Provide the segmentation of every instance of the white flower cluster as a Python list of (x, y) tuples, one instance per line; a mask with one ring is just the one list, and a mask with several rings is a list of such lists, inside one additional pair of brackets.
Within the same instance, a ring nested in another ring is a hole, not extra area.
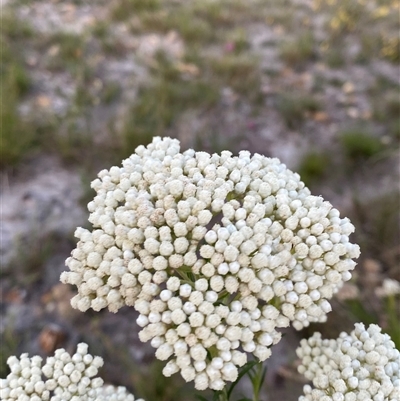
[[(121, 386), (116, 387), (111, 385), (107, 385), (96, 389), (96, 396), (95, 401), (135, 401), (134, 395), (128, 393), (125, 387)], [(136, 399), (136, 401), (144, 401), (143, 399)]]
[(372, 324), (366, 329), (362, 323), (358, 323), (350, 334), (341, 333), (338, 339), (334, 340), (321, 339), (320, 333), (316, 333), (307, 340), (303, 339), (300, 346), (297, 350), (297, 354), (302, 361), (298, 369), (307, 379), (312, 381), (314, 388), (308, 385), (304, 387), (305, 395), (300, 397), (298, 401), (400, 401), (400, 353), (393, 342), (387, 334), (382, 334), (379, 326)]
[(106, 307), (115, 312), (124, 305), (133, 305), (140, 314), (137, 322), (143, 329), (140, 334), (141, 341), (149, 341), (157, 349), (156, 357), (163, 360), (173, 357), (163, 370), (166, 376), (180, 370), (186, 381), (194, 380), (197, 389), (221, 389), (226, 381), (234, 381), (238, 374), (237, 368), (246, 362), (246, 352), (252, 353), (262, 361), (269, 357), (271, 345), (279, 341), (280, 335), (275, 329), (293, 324), (296, 329), (324, 320), (331, 309), (328, 300), (350, 276), (360, 249), (348, 240), (354, 228), (347, 218), (341, 219), (338, 211), (320, 197), (312, 196), (298, 176), (277, 160), (243, 151), (236, 157), (226, 150), (219, 155), (190, 150), (180, 153), (179, 140), (154, 138), (151, 145), (138, 147), (133, 155), (123, 162), (123, 166), (101, 171), (92, 186), (98, 193), (88, 206), (94, 231), (78, 228), (76, 235), (80, 240), (66, 263), (71, 270), (62, 274), (61, 281), (78, 286), (78, 293), (72, 300), (72, 306), (83, 311), (92, 308), (97, 311)]
[(394, 279), (389, 278), (385, 278), (383, 281), (382, 286), (375, 289), (375, 293), (378, 297), (383, 298), (398, 295), (400, 294), (400, 282)]
[(42, 367), (42, 359), (39, 355), (28, 358), (28, 354), (22, 354), (20, 358), (12, 356), (6, 360), (11, 372), (6, 379), (0, 379), (0, 400), (5, 401), (114, 401), (122, 400), (134, 401), (133, 395), (127, 393), (125, 387), (121, 387), (103, 386), (103, 380), (96, 376), (99, 368), (103, 365), (103, 359), (97, 356), (93, 357), (88, 351), (88, 346), (84, 342), (77, 345), (77, 352), (72, 356), (63, 349), (56, 350), (54, 356), (46, 358), (46, 362)]

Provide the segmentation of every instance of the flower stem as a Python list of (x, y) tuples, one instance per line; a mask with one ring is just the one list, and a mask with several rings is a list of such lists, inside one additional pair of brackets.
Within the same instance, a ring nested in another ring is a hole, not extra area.
[(224, 388), (220, 393), (218, 399), (218, 401), (229, 401), (228, 393), (227, 392), (226, 388)]
[[(213, 390), (213, 394), (212, 401), (229, 401), (229, 396), (227, 391), (225, 387), (223, 390)], [(201, 397), (198, 398), (202, 400), (204, 399), (205, 401), (205, 398)]]

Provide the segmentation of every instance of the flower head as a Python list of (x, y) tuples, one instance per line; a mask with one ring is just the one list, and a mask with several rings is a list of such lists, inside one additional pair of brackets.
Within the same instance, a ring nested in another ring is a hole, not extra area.
[(165, 376), (180, 371), (186, 381), (195, 380), (196, 389), (221, 389), (226, 381), (235, 381), (238, 374), (237, 367), (246, 363), (246, 352), (252, 353), (262, 361), (269, 357), (271, 345), (279, 341), (281, 335), (276, 329), (291, 324), (298, 330), (312, 322), (324, 321), (330, 309), (329, 299), (350, 276), (360, 249), (348, 239), (354, 228), (347, 218), (341, 219), (338, 211), (320, 197), (312, 196), (298, 176), (277, 160), (243, 151), (236, 157), (226, 150), (219, 155), (190, 150), (180, 153), (179, 140), (154, 138), (151, 145), (138, 147), (133, 155), (124, 161), (122, 166), (101, 171), (92, 186), (98, 194), (88, 205), (93, 232), (80, 228), (75, 233), (80, 241), (66, 263), (71, 270), (62, 274), (61, 281), (78, 286), (78, 293), (72, 300), (72, 305), (80, 310), (108, 308), (115, 313), (123, 305), (134, 306), (140, 315), (137, 321), (143, 329), (140, 333), (141, 341), (149, 341), (157, 349), (156, 356), (162, 360), (170, 359), (164, 370)]
[(314, 388), (308, 385), (304, 387), (305, 395), (299, 398), (300, 401), (313, 400), (329, 401), (388, 400), (400, 400), (400, 352), (396, 349), (393, 342), (387, 334), (382, 334), (379, 326), (372, 324), (366, 329), (362, 323), (358, 323), (350, 334), (342, 333), (337, 340), (322, 340), (320, 333), (316, 333), (307, 340), (303, 339), (300, 346), (296, 351), (301, 360), (301, 364), (298, 369), (308, 379), (312, 381)]
[(120, 400), (135, 401), (134, 397), (126, 391), (125, 387), (121, 387), (103, 386), (103, 380), (97, 376), (98, 370), (103, 364), (103, 359), (97, 356), (93, 357), (88, 351), (88, 346), (84, 342), (77, 345), (77, 352), (72, 356), (63, 349), (56, 349), (54, 356), (46, 358), (46, 362), (42, 367), (42, 359), (39, 355), (29, 358), (27, 354), (22, 354), (20, 358), (12, 356), (6, 360), (11, 372), (5, 379), (0, 379), (0, 399), (6, 401), (61, 401), (65, 400), (76, 401), (116, 401)]
[(398, 295), (400, 294), (400, 282), (394, 279), (389, 278), (385, 278), (383, 281), (382, 286), (375, 289), (375, 293), (378, 297), (383, 298)]

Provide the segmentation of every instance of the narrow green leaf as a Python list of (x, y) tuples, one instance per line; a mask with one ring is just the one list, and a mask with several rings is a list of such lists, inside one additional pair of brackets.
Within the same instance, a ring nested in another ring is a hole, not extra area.
[(260, 389), (265, 380), (265, 378), (267, 371), (267, 367), (264, 367), (263, 372), (261, 378)]

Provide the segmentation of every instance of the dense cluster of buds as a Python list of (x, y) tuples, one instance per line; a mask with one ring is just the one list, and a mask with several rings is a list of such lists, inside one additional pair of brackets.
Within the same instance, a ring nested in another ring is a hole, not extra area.
[(79, 343), (75, 354), (71, 355), (63, 349), (56, 350), (54, 356), (46, 358), (46, 362), (42, 367), (42, 359), (39, 355), (28, 358), (28, 354), (22, 354), (19, 359), (15, 356), (8, 358), (7, 363), (11, 371), (7, 378), (0, 380), (0, 400), (5, 401), (124, 401), (135, 401), (134, 396), (128, 393), (124, 387), (103, 386), (103, 380), (96, 376), (99, 368), (103, 365), (103, 359), (97, 356), (93, 357), (88, 351), (88, 346), (84, 343)]
[(83, 311), (91, 308), (97, 311), (107, 307), (114, 312), (125, 305), (134, 306), (139, 313), (140, 340), (151, 342), (160, 360), (170, 359), (163, 372), (168, 376), (179, 371), (186, 381), (194, 380), (197, 389), (222, 389), (227, 381), (237, 380), (238, 368), (247, 361), (246, 352), (254, 354), (261, 362), (270, 356), (270, 346), (280, 341), (280, 334), (276, 329), (291, 324), (298, 330), (312, 322), (323, 322), (331, 308), (328, 300), (350, 276), (360, 249), (348, 240), (355, 227), (345, 218), (340, 218), (338, 211), (320, 197), (312, 196), (299, 177), (278, 160), (243, 151), (234, 157), (228, 150), (218, 155), (190, 150), (180, 153), (179, 140), (154, 138), (151, 145), (138, 147), (133, 155), (124, 161), (122, 166), (101, 171), (92, 185), (97, 194), (88, 206), (93, 230), (77, 229), (78, 245), (66, 263), (71, 271), (62, 273), (61, 281), (78, 286), (78, 293), (72, 300), (72, 306)]
[(300, 397), (298, 401), (363, 401), (367, 400), (380, 401), (398, 401), (400, 397), (400, 353), (395, 347), (394, 343), (387, 334), (382, 334), (379, 326), (372, 324), (366, 329), (362, 323), (358, 323), (350, 334), (341, 333), (338, 339), (322, 339), (320, 333), (316, 333), (307, 340), (303, 339), (300, 346), (297, 350), (297, 354), (301, 359), (301, 364), (298, 369), (308, 380), (312, 381), (314, 388), (307, 384), (304, 389), (305, 395)]

